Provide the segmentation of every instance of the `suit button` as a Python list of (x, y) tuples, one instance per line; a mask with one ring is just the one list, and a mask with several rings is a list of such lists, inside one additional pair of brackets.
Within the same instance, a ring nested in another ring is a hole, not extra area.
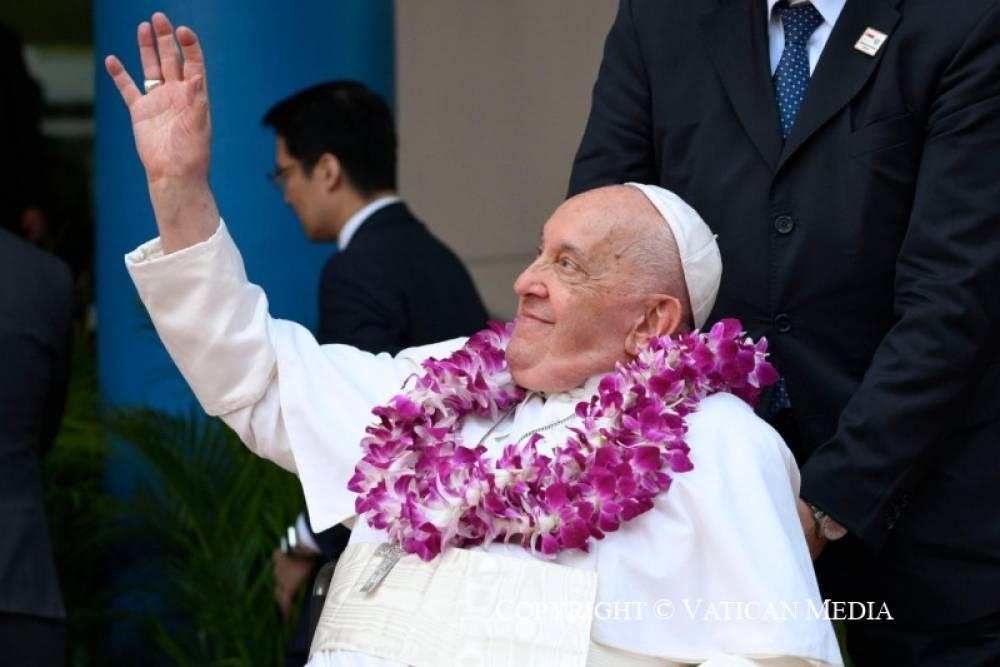
[(792, 232), (795, 225), (793, 218), (786, 215), (781, 215), (774, 219), (773, 224), (774, 228), (779, 234), (786, 235)]
[(787, 314), (781, 313), (774, 317), (774, 326), (777, 332), (782, 333), (788, 333), (792, 328), (792, 323), (791, 319)]

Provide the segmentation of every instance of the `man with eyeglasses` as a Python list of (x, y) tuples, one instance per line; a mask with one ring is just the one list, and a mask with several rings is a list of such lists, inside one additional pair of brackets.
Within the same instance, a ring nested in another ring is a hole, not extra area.
[(315, 242), (337, 242), (339, 250), (326, 264), (321, 277), (319, 343), (346, 343), (368, 351), (395, 353), (407, 347), (467, 334), (479, 329), (486, 322), (486, 312), (468, 273), (456, 255), (415, 218), (396, 193), (397, 139), (392, 116), (384, 101), (358, 81), (334, 81), (307, 88), (276, 104), (265, 115), (262, 122), (276, 131), (276, 168), (271, 177), (299, 219), (307, 236)]

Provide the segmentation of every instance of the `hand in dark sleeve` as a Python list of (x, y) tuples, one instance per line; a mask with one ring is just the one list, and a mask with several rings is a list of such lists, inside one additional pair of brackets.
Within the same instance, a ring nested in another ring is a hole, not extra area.
[(622, 0), (614, 23), (606, 41), (604, 55), (593, 94), (591, 111), (583, 138), (575, 159), (569, 186), (569, 196), (601, 186), (632, 181), (647, 183), (657, 183), (652, 131), (650, 84), (637, 39), (630, 0)]
[(1000, 243), (997, 236), (1000, 213), (1000, 80), (996, 74), (1000, 65), (1000, 11), (995, 7), (973, 30), (943, 75), (928, 124), (910, 222), (896, 267), (895, 324), (882, 341), (860, 387), (843, 412), (835, 436), (813, 454), (803, 469), (802, 494), (875, 549), (883, 543), (911, 488), (916, 485), (939, 444), (960, 426), (964, 408), (970, 399), (1000, 401), (1000, 390), (984, 376), (984, 366), (998, 363), (997, 344), (1000, 340)]

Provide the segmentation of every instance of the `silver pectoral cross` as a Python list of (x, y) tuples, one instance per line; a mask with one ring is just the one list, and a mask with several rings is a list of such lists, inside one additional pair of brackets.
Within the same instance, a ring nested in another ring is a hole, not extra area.
[(377, 548), (374, 555), (382, 559), (378, 566), (361, 587), (359, 592), (366, 593), (371, 593), (382, 581), (405, 553), (399, 545), (394, 543), (382, 543)]

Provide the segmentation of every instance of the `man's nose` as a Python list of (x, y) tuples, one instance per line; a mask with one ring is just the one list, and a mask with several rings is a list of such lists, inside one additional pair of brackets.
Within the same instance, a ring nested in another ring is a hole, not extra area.
[(514, 290), (517, 295), (521, 297), (528, 296), (534, 296), (542, 298), (547, 298), (547, 286), (545, 282), (544, 272), (540, 271), (539, 262), (536, 260), (525, 269), (516, 279), (514, 285)]

